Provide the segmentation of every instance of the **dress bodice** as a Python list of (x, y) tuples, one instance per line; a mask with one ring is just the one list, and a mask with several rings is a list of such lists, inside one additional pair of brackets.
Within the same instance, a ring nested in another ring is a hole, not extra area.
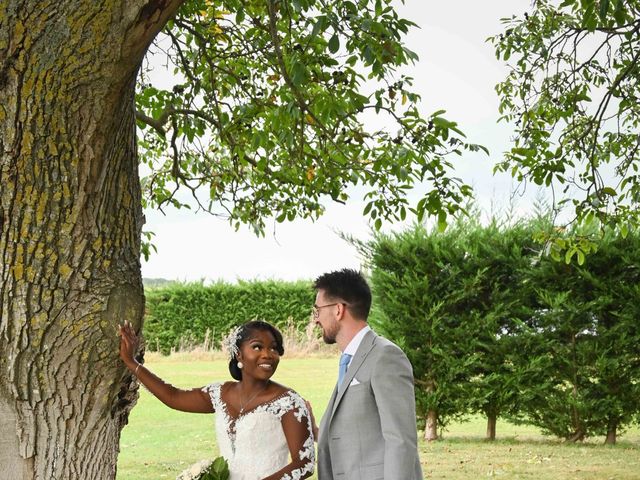
[(209, 395), (216, 414), (215, 425), (217, 440), (221, 455), (227, 460), (231, 473), (230, 480), (259, 480), (272, 474), (290, 463), (289, 449), (282, 425), (282, 417), (287, 414), (294, 415), (297, 420), (304, 423), (309, 433), (299, 454), (300, 458), (305, 460), (302, 466), (282, 475), (281, 480), (299, 480), (304, 474), (314, 471), (315, 451), (309, 412), (302, 397), (292, 390), (288, 390), (275, 398), (241, 414), (236, 419), (230, 415), (226, 404), (221, 397), (221, 383), (213, 383), (203, 388)]

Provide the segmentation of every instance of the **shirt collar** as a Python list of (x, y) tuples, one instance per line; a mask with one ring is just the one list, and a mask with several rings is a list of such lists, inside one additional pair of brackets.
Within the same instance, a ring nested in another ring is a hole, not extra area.
[(359, 331), (350, 342), (345, 349), (343, 353), (345, 353), (354, 356), (358, 348), (361, 343), (363, 338), (367, 332), (371, 331), (371, 328), (367, 325)]

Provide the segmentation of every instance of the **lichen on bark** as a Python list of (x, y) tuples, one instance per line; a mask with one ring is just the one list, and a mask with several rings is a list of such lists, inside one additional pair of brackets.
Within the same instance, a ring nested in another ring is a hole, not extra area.
[[(0, 464), (9, 466), (3, 472), (16, 479), (85, 478), (114, 479), (120, 433), (136, 395), (136, 385), (117, 359), (116, 324), (124, 318), (140, 325), (144, 304), (139, 261), (142, 221), (135, 132), (134, 85), (136, 73), (146, 47), (180, 2), (107, 1), (93, 2), (76, 0), (44, 1), (9, 0), (0, 4), (0, 379), (0, 424), (8, 436), (0, 452)], [(142, 20), (139, 13), (153, 4), (156, 16)]]

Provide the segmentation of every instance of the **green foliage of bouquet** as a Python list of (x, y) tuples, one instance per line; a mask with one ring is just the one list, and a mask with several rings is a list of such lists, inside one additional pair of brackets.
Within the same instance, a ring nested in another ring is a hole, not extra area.
[(188, 469), (182, 472), (175, 480), (229, 480), (230, 476), (229, 468), (226, 461), (223, 457), (219, 457), (212, 461), (203, 460), (193, 465)]

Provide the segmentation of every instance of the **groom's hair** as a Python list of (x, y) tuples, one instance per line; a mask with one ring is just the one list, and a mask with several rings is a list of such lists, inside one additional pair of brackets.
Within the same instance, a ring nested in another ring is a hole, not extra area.
[(323, 274), (316, 279), (313, 286), (315, 290), (323, 290), (326, 296), (334, 300), (342, 300), (347, 303), (347, 307), (355, 318), (366, 321), (371, 307), (372, 297), (370, 288), (364, 276), (359, 272), (352, 269), (345, 268), (343, 269)]
[[(283, 337), (279, 330), (272, 325), (266, 322), (257, 320), (248, 322), (243, 325), (237, 335), (236, 345), (239, 351), (241, 345), (250, 335), (253, 331), (269, 331), (273, 336), (276, 343), (276, 350), (280, 356), (284, 355)], [(238, 366), (238, 360), (234, 356), (229, 363), (229, 372), (234, 379), (240, 381), (242, 378), (242, 370)]]

